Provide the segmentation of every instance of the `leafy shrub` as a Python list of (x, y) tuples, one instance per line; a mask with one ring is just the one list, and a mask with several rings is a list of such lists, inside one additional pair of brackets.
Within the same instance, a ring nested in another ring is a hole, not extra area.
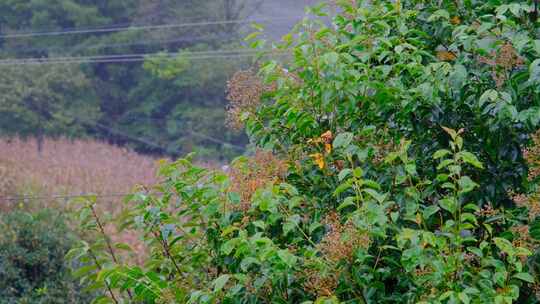
[[(317, 20), (307, 20), (299, 26), (297, 32), (285, 37), (285, 42), (277, 49), (292, 50), (293, 57), (284, 70), (283, 64), (272, 61), (260, 68), (268, 83), (275, 83), (277, 90), (267, 92), (255, 115), (243, 112), (249, 133), (262, 145), (292, 149), (321, 134), (321, 130), (349, 131), (359, 135), (374, 129), (381, 136), (396, 139), (404, 137), (412, 140), (412, 148), (418, 159), (419, 170), (427, 174), (435, 174), (428, 156), (446, 144), (448, 137), (441, 129), (440, 125), (458, 129), (463, 128), (467, 149), (478, 154), (487, 167), (477, 177), (482, 186), (477, 199), (498, 204), (503, 203), (509, 190), (519, 188), (528, 172), (519, 147), (527, 143), (529, 134), (535, 131), (538, 124), (539, 104), (538, 79), (540, 47), (537, 38), (536, 23), (529, 21), (528, 14), (532, 7), (523, 1), (398, 1), (398, 7), (391, 1), (338, 1), (343, 12), (334, 19), (334, 27), (327, 27)], [(315, 8), (312, 13), (324, 15), (320, 8)]]
[[(532, 7), (521, 2), (489, 1), (343, 1), (335, 1), (340, 11), (329, 28), (320, 20), (305, 20), (277, 49), (292, 51), (292, 61), (286, 65), (273, 61), (261, 66), (260, 73), (243, 72), (231, 81), (232, 125), (244, 123), (255, 144), (275, 152), (233, 162), (230, 176), (193, 165), (188, 158), (163, 166), (158, 185), (128, 198), (128, 212), (119, 221), (122, 227), (135, 228), (150, 247), (150, 255), (144, 266), (133, 266), (115, 257), (114, 248), (96, 217), (91, 217), (93, 201), (81, 203), (78, 215), (87, 229), (95, 229), (100, 236), (96, 244), (81, 242), (69, 255), (97, 261), (84, 277), (109, 295), (98, 300), (118, 302), (128, 299), (154, 303), (536, 303), (538, 290), (540, 223), (529, 204), (516, 204), (521, 191), (535, 192), (535, 179), (527, 180), (529, 168), (522, 152), (538, 125), (538, 45), (534, 22), (527, 16)], [(322, 6), (311, 9), (313, 14), (325, 17)], [(245, 83), (253, 83), (252, 89), (242, 94)]]
[(58, 212), (50, 210), (43, 210), (35, 214), (18, 211), (0, 214), (0, 225), (2, 232), (0, 236), (0, 303), (84, 303), (90, 301), (90, 294), (82, 291), (82, 287), (71, 275), (71, 271), (64, 258), (65, 254), (73, 244), (74, 237), (70, 232), (64, 221), (64, 217)]

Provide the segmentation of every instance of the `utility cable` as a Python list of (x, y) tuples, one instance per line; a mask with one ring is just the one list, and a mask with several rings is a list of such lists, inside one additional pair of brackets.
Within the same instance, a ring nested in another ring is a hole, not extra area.
[[(27, 61), (53, 61), (60, 60), (58, 61), (67, 60), (83, 60), (116, 59), (121, 58), (144, 57), (158, 55), (159, 57), (160, 53), (133, 53), (131, 54), (119, 54), (105, 55), (83, 56), (75, 56), (53, 57), (47, 57), (39, 58), (35, 57), (31, 58), (0, 59), (0, 63), (8, 61), (16, 60)], [(172, 56), (183, 55), (187, 56), (192, 55), (206, 55), (219, 54), (242, 53), (257, 53), (257, 50), (241, 49), (234, 49), (232, 50), (221, 50), (199, 51), (174, 52), (170, 53), (161, 53), (163, 55)]]
[[(72, 52), (86, 50), (103, 49), (119, 47), (139, 46), (158, 45), (163, 45), (184, 42), (216, 41), (223, 41), (229, 39), (236, 35), (232, 34), (227, 35), (213, 35), (195, 36), (179, 38), (164, 39), (152, 40), (139, 40), (134, 42), (124, 43), (98, 44), (92, 45), (80, 45), (73, 47)], [(40, 48), (36, 47), (32, 48), (16, 48), (18, 47), (9, 48), (9, 51), (19, 50), (23, 50), (26, 52), (48, 52), (60, 50), (65, 51), (66, 48), (62, 46), (55, 46), (53, 47), (46, 47)]]
[[(74, 64), (97, 63), (119, 63), (140, 62), (144, 61), (149, 58), (138, 57), (140, 58), (121, 58), (99, 59), (90, 60), (88, 59), (80, 59), (58, 60), (34, 60), (30, 61), (22, 60), (7, 60), (3, 62), (0, 62), (0, 66), (25, 65), (37, 65), (60, 64)], [(192, 56), (188, 56), (182, 57), (191, 60), (218, 59), (256, 57), (257, 55), (255, 52), (250, 54), (233, 54)], [(277, 56), (282, 56), (287, 55), (285, 52), (280, 54), (271, 54)]]
[(55, 195), (45, 196), (15, 196), (9, 197), (11, 196), (6, 196), (0, 197), (0, 201), (15, 201), (36, 200), (59, 199), (65, 199), (82, 198), (86, 197), (88, 198), (93, 197), (100, 198), (123, 197), (130, 195), (134, 195), (138, 193), (121, 193), (103, 194), (99, 194), (83, 193), (81, 194)]
[(213, 21), (197, 22), (173, 24), (150, 25), (142, 26), (129, 26), (113, 27), (97, 29), (80, 29), (64, 30), (44, 32), (35, 32), (17, 33), (2, 35), (0, 35), (0, 39), (17, 38), (31, 37), (54, 36), (80, 34), (105, 33), (128, 31), (153, 30), (160, 29), (168, 29), (188, 27), (219, 25), (244, 24), (254, 22), (277, 21), (290, 21), (297, 20), (297, 18), (288, 18), (283, 17), (279, 18), (257, 18), (249, 19), (229, 20)]

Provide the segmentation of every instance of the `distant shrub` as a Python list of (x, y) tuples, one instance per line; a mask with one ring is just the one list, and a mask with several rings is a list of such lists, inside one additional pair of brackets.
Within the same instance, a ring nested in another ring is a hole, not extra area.
[(60, 212), (51, 210), (44, 210), (34, 214), (25, 212), (16, 211), (8, 213), (0, 214), (0, 228), (2, 232), (0, 236), (0, 303), (87, 303), (89, 298), (90, 294), (81, 290), (82, 288), (71, 275), (71, 271), (64, 259), (65, 254), (73, 244), (74, 238), (66, 225)]

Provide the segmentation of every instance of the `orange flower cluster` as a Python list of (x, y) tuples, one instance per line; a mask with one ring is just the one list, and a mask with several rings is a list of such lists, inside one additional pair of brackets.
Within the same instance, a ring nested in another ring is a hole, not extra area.
[(270, 184), (274, 184), (283, 180), (288, 170), (288, 165), (286, 161), (278, 158), (270, 152), (258, 150), (253, 157), (249, 158), (247, 162), (234, 166), (230, 171), (231, 187), (231, 191), (239, 194), (241, 202), (239, 206), (235, 206), (234, 208), (245, 212), (251, 208), (251, 202), (252, 196), (257, 190)]
[(328, 228), (328, 232), (323, 239), (318, 245), (318, 249), (327, 260), (336, 263), (342, 260), (352, 260), (355, 249), (360, 248), (369, 248), (371, 241), (368, 234), (360, 231), (356, 228), (352, 222), (348, 221), (344, 224), (341, 223), (340, 217), (337, 213), (332, 212), (322, 221)]
[(492, 66), (492, 76), (496, 84), (500, 89), (508, 77), (507, 73), (516, 67), (520, 66), (524, 64), (524, 60), (519, 55), (511, 43), (507, 42), (497, 51), (493, 51), (490, 58), (484, 57), (480, 57), (479, 60), (482, 63)]

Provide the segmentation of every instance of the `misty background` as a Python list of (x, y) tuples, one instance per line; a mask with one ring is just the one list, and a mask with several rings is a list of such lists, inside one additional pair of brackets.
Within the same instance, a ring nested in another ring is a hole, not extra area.
[(269, 40), (278, 39), (289, 31), (304, 15), (305, 6), (318, 2), (313, 0), (125, 0), (91, 0), (20, 1), (0, 0), (0, 124), (0, 136), (6, 138), (18, 137), (36, 139), (40, 150), (45, 138), (95, 138), (117, 145), (130, 147), (141, 153), (176, 157), (189, 152), (196, 152), (199, 158), (224, 161), (244, 152), (248, 140), (243, 133), (225, 128), (226, 98), (226, 83), (235, 71), (248, 68), (252, 65), (254, 52), (249, 50), (243, 38), (250, 32), (250, 19), (265, 26)]

